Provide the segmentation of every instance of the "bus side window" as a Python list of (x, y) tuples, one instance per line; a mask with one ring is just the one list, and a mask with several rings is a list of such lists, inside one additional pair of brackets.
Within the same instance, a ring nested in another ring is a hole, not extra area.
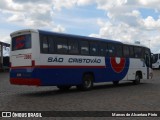
[(114, 44), (108, 44), (108, 49), (110, 58), (111, 57), (116, 56), (116, 48)]
[(138, 47), (134, 47), (135, 54), (135, 58), (143, 58), (143, 52), (142, 48)]
[(80, 44), (80, 50), (82, 55), (88, 55), (89, 53), (89, 45), (88, 41), (82, 41), (81, 39)]
[(54, 48), (55, 50), (54, 42), (54, 38), (50, 36), (48, 38), (49, 49), (49, 53), (54, 53), (55, 52)]
[(78, 46), (78, 41), (77, 40), (69, 39), (68, 40), (68, 44), (69, 54), (78, 54), (79, 53)]
[(100, 44), (99, 42), (99, 55), (102, 56), (107, 56), (108, 54), (108, 46), (106, 42), (103, 43), (102, 41)]
[(129, 57), (130, 54), (128, 53), (130, 53), (129, 48), (129, 46), (125, 46), (127, 45), (123, 46), (123, 53), (124, 57)]
[(41, 43), (40, 41), (41, 45), (41, 53), (48, 53), (48, 49), (49, 49), (47, 37), (42, 35), (41, 37), (40, 35), (40, 39)]
[(96, 42), (90, 42), (90, 54), (91, 56), (95, 56), (98, 55), (98, 43)]
[(56, 47), (57, 53), (64, 54), (66, 54), (68, 51), (67, 39), (63, 38), (56, 38)]
[(133, 46), (129, 46), (129, 55), (132, 59), (133, 58), (135, 57), (134, 50)]
[(122, 57), (123, 55), (122, 49), (122, 45), (118, 45), (117, 43), (116, 48), (116, 56), (118, 57)]

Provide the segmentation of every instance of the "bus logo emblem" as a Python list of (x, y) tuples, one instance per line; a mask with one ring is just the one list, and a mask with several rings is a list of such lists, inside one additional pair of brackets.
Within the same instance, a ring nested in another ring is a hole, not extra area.
[[(110, 60), (112, 69), (116, 72), (118, 73), (122, 72), (125, 66), (125, 61), (126, 63), (125, 58), (121, 58), (111, 57)], [(118, 62), (117, 63), (117, 61), (118, 61)]]

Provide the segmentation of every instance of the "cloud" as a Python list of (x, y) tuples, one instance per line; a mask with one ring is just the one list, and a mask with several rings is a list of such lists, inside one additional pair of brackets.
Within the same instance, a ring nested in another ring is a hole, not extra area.
[(32, 2), (37, 3), (44, 3), (42, 4), (47, 3), (51, 2), (51, 0), (33, 0), (35, 1), (31, 0), (13, 0), (13, 2), (18, 3), (34, 3)]
[(0, 8), (1, 10), (10, 11), (21, 11), (23, 9), (22, 5), (15, 3), (11, 0), (1, 0), (0, 3)]
[(52, 6), (54, 0), (52, 1), (47, 0), (47, 1), (40, 0), (36, 0), (33, 5), (33, 1), (29, 0), (21, 1), (23, 0), (1, 0), (0, 3), (0, 11), (6, 19), (6, 20), (8, 23), (12, 23), (19, 26), (23, 26), (25, 28), (45, 29), (52, 30), (61, 30), (57, 32), (64, 32), (65, 28), (62, 26), (58, 24), (54, 24), (54, 12)]
[(91, 4), (95, 1), (93, 0), (77, 0), (77, 5), (82, 6)]
[(54, 0), (53, 5), (53, 9), (61, 11), (60, 10), (63, 8), (67, 8), (67, 9), (71, 8), (75, 6), (77, 2), (77, 0), (68, 0), (70, 1), (66, 0)]
[(142, 20), (142, 26), (143, 26), (147, 29), (160, 29), (160, 18), (157, 20), (155, 20), (152, 16), (148, 16), (147, 18)]
[(129, 24), (122, 23), (117, 25), (110, 22), (106, 22), (101, 20), (100, 18), (97, 22), (97, 24), (101, 25), (100, 26), (100, 29), (98, 35), (94, 34), (90, 35), (91, 36), (100, 37), (104, 38), (111, 39), (124, 42), (136, 41), (138, 33), (138, 32), (135, 28), (128, 25)]
[(133, 43), (136, 41), (140, 41), (142, 45), (143, 44), (149, 47), (151, 47), (152, 52), (159, 51), (160, 53), (160, 44), (159, 42), (160, 36), (159, 32), (160, 28), (160, 17), (157, 19), (152, 16), (153, 15), (148, 16), (145, 18), (142, 17), (142, 13), (138, 10), (141, 9), (151, 9), (156, 11), (154, 13), (159, 12), (160, 8), (159, 4), (160, 4), (159, 0), (155, 0), (151, 1), (142, 0), (138, 1), (138, 0), (133, 1), (121, 0), (114, 1), (102, 0), (98, 0), (96, 1), (97, 5), (97, 9), (101, 9), (107, 12), (107, 17), (110, 19), (106, 20), (98, 19), (97, 22), (100, 28), (98, 34), (94, 33), (90, 34), (90, 36), (97, 37), (107, 38), (116, 40), (124, 42), (128, 42)]
[(139, 4), (145, 6), (150, 7), (154, 8), (152, 7), (160, 8), (159, 4), (159, 0), (151, 0), (153, 1), (145, 0), (139, 0)]
[(24, 20), (25, 18), (24, 14), (16, 14), (12, 15), (11, 17), (9, 17), (7, 21), (10, 22), (20, 22)]

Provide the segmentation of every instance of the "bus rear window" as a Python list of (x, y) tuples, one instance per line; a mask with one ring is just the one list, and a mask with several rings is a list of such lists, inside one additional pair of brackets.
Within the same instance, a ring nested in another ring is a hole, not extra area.
[(15, 37), (12, 38), (12, 51), (19, 50), (27, 49), (31, 48), (31, 34), (25, 34), (27, 35), (22, 35)]

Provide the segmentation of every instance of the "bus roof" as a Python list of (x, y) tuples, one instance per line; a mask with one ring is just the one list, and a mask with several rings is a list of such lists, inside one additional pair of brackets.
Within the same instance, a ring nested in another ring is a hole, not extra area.
[(114, 40), (100, 38), (90, 37), (85, 36), (75, 35), (63, 33), (51, 32), (41, 30), (37, 30), (39, 31), (39, 33), (50, 35), (56, 35), (64, 37), (63, 36), (71, 37), (75, 38), (74, 37), (81, 39), (93, 40), (97, 41), (101, 41), (115, 43), (124, 44), (134, 46), (138, 46), (148, 48), (147, 46), (140, 44), (130, 43), (126, 42), (122, 42)]
[(122, 44), (122, 42), (112, 40), (99, 38), (91, 37), (76, 35), (63, 33), (51, 32), (41, 30), (37, 30), (40, 32), (38, 33), (50, 35), (60, 36), (65, 37), (63, 36), (68, 37), (74, 38), (75, 37), (79, 39), (84, 39), (96, 41), (100, 41), (109, 42)]
[(52, 35), (66, 37), (76, 38), (80, 39), (84, 39), (96, 41), (101, 41), (113, 43), (126, 44), (126, 45), (139, 46), (143, 47), (148, 48), (147, 46), (140, 44), (135, 44), (122, 42), (114, 40), (99, 38), (91, 37), (76, 35), (63, 33), (53, 32), (41, 30), (33, 29), (26, 29), (22, 30), (19, 30), (14, 32), (10, 34), (11, 37), (15, 35), (16, 34), (20, 34), (24, 32), (34, 32), (38, 33), (39, 32), (41, 34)]
[(37, 32), (38, 34), (38, 30), (34, 29), (22, 29), (24, 30), (19, 30), (11, 33), (10, 35), (11, 37), (17, 34), (20, 34), (24, 32)]
[(133, 43), (123, 42), (123, 44), (127, 45), (136, 46), (148, 48), (147, 46), (140, 44)]

